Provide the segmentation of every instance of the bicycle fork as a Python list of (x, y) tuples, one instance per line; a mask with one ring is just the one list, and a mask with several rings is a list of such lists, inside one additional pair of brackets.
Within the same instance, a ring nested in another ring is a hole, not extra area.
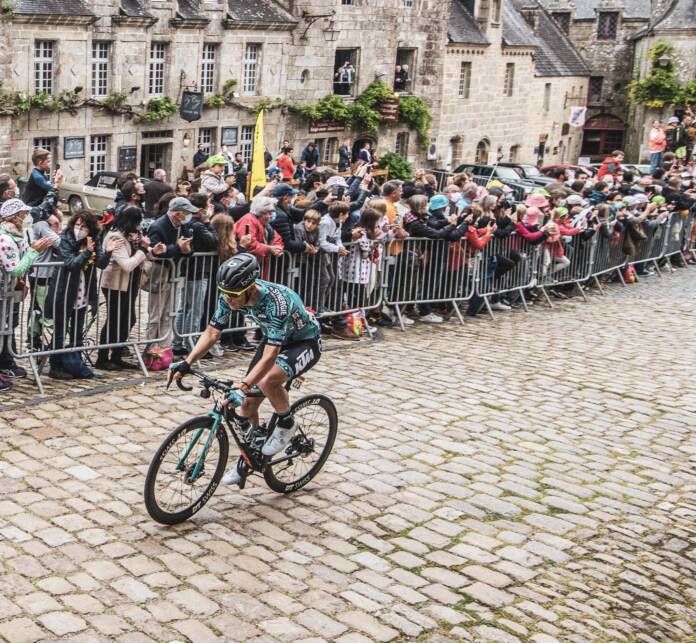
[[(216, 413), (209, 413), (209, 416), (213, 418), (213, 425), (203, 447), (192, 472), (189, 478), (191, 482), (195, 481), (201, 472), (210, 447), (215, 436), (219, 428), (221, 420), (221, 416)], [(179, 471), (184, 471), (186, 460), (195, 446), (198, 442), (205, 428), (205, 427), (198, 428), (196, 433), (180, 458), (176, 468)]]

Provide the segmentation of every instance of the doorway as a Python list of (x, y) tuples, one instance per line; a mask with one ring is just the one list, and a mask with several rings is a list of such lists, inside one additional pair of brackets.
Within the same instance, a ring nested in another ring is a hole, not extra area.
[(352, 147), (352, 161), (354, 164), (358, 160), (360, 151), (363, 147), (366, 142), (370, 144), (370, 152), (373, 156), (376, 146), (376, 142), (374, 138), (366, 137), (361, 137), (356, 139)]
[(162, 167), (170, 176), (170, 170), (169, 165), (171, 154), (171, 144), (149, 144), (141, 146), (141, 164), (140, 171), (142, 178), (153, 178), (154, 170)]

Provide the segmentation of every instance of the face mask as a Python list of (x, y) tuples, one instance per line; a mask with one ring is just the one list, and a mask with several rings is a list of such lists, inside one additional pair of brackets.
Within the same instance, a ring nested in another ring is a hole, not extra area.
[(80, 241), (86, 238), (89, 232), (78, 227), (74, 227), (74, 235), (77, 241)]
[(29, 214), (28, 216), (27, 216), (23, 219), (22, 224), (22, 228), (24, 231), (28, 230), (32, 227), (33, 223), (33, 220)]
[(18, 186), (16, 186), (15, 189), (15, 198), (20, 198), (20, 194), (21, 194), (20, 190)]
[(271, 214), (270, 221), (271, 223), (275, 221), (277, 215), (275, 211)]
[(460, 199), (461, 198), (461, 194), (457, 192), (453, 192), (449, 194), (449, 200), (453, 203), (457, 203)]
[(186, 215), (181, 224), (182, 225), (184, 225), (190, 223), (192, 219), (192, 214), (190, 213)]

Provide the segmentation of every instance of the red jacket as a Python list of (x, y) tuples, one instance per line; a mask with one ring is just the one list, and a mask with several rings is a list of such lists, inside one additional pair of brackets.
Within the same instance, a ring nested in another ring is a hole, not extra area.
[(540, 230), (534, 231), (529, 230), (521, 221), (517, 221), (515, 229), (515, 232), (518, 236), (534, 245), (540, 243), (548, 236), (545, 232)]
[(277, 167), (281, 170), (282, 178), (288, 180), (292, 180), (296, 171), (296, 167), (290, 155), (281, 154), (278, 158), (276, 163)]
[[(279, 234), (269, 226), (267, 231), (255, 215), (248, 213), (238, 220), (235, 225), (235, 233), (238, 239), (240, 239), (247, 234), (246, 229), (248, 224), (251, 240), (244, 249), (255, 256), (262, 266), (262, 278), (267, 279), (270, 273), (270, 262), (264, 260), (270, 253), (270, 248), (273, 246), (284, 248), (284, 244)], [(269, 244), (268, 232), (272, 233), (272, 237)]]
[(621, 168), (621, 164), (612, 156), (608, 156), (603, 160), (597, 175), (597, 180), (602, 180), (603, 177), (607, 175), (612, 175), (614, 178), (616, 174)]
[(487, 228), (479, 228), (469, 225), (467, 228), (465, 237), (458, 242), (450, 243), (450, 249), (448, 265), (450, 270), (457, 270), (463, 267), (466, 263), (469, 254), (473, 255), (475, 251), (482, 250), (493, 237), (488, 233)]

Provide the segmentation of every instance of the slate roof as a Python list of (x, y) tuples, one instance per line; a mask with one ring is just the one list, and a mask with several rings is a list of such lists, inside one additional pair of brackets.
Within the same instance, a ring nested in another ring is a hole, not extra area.
[[(582, 20), (584, 19), (591, 20), (596, 18), (596, 12), (600, 10), (612, 11), (609, 7), (600, 0), (564, 0), (560, 2), (557, 0), (540, 0), (548, 11), (559, 11), (572, 10), (574, 19)], [(651, 0), (623, 0), (621, 13), (624, 19), (644, 19), (646, 20), (651, 18)]]
[(539, 9), (536, 14), (536, 25), (534, 33), (540, 42), (540, 46), (535, 57), (535, 71), (538, 76), (590, 76), (590, 70), (587, 64), (568, 38), (558, 26), (551, 16), (542, 9)]
[(537, 47), (542, 45), (535, 35), (533, 29), (511, 2), (504, 2), (502, 14), (502, 36), (504, 44), (508, 46)]
[(194, 20), (198, 21), (201, 20), (210, 21), (206, 14), (202, 9), (198, 0), (178, 0), (177, 17), (186, 20)]
[(292, 15), (272, 0), (228, 0), (228, 18), (236, 22), (249, 23), (268, 23), (277, 24), (281, 23), (294, 24), (298, 21)]
[(674, 0), (662, 17), (658, 18), (651, 28), (664, 29), (673, 29), (696, 28), (696, 0)]
[(146, 9), (144, 0), (121, 0), (121, 14), (129, 17), (138, 18), (152, 18), (153, 16)]
[(82, 0), (16, 0), (13, 13), (24, 15), (46, 15), (83, 16), (96, 17), (96, 15), (88, 9)]
[(449, 41), (453, 43), (470, 44), (486, 45), (490, 44), (488, 40), (480, 30), (476, 22), (461, 0), (453, 0), (448, 25), (448, 35)]

